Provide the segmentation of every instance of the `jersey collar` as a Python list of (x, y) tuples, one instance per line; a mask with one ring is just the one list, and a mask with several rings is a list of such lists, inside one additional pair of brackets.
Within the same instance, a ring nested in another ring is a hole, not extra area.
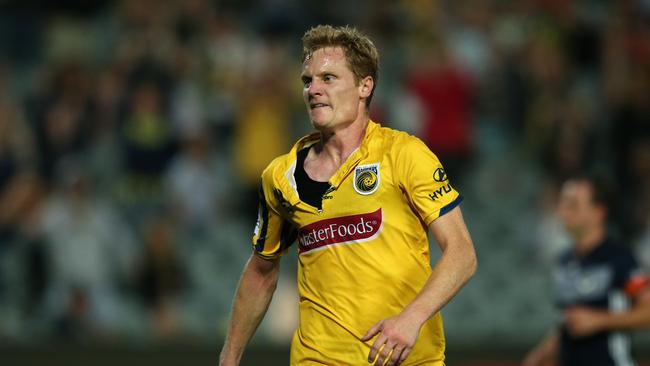
[[(294, 176), (297, 159), (297, 152), (303, 149), (311, 146), (320, 140), (320, 133), (316, 132), (302, 138), (296, 142), (288, 154), (289, 158), (283, 168), (283, 174), (277, 176), (276, 184), (283, 193), (285, 199), (293, 206), (301, 202), (298, 196), (296, 184)], [(364, 158), (368, 156), (371, 139), (381, 125), (369, 119), (361, 145), (353, 152), (330, 179), (329, 183), (336, 190), (345, 179)]]
[(368, 156), (370, 141), (372, 137), (380, 125), (369, 119), (368, 125), (365, 130), (365, 134), (360, 146), (353, 152), (330, 179), (328, 183), (335, 188), (338, 188), (345, 178), (351, 173), (361, 160)]

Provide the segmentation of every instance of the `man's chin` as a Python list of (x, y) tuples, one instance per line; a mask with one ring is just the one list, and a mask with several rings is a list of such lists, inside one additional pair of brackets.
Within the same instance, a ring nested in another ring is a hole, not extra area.
[(317, 130), (322, 130), (327, 129), (328, 123), (319, 119), (311, 119), (312, 126)]

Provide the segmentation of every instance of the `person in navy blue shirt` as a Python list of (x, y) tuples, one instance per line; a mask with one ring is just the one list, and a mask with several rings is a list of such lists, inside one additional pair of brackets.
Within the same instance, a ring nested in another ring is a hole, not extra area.
[(553, 329), (548, 336), (529, 352), (523, 363), (524, 366), (560, 365), (565, 366), (603, 366), (636, 365), (630, 354), (629, 338), (625, 331), (650, 327), (650, 278), (639, 267), (630, 249), (607, 235), (607, 217), (609, 209), (609, 196), (607, 186), (598, 178), (591, 176), (580, 176), (567, 180), (562, 187), (557, 214), (575, 245), (562, 254), (553, 273), (554, 292), (556, 305), (563, 315), (561, 324)]

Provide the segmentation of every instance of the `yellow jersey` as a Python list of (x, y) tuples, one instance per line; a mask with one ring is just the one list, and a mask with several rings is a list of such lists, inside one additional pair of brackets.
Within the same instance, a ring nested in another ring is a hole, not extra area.
[[(452, 187), (438, 158), (416, 137), (384, 127), (370, 120), (361, 144), (329, 180), (330, 188), (323, 197), (322, 210), (300, 201), (294, 177), (298, 152), (318, 142), (320, 138), (318, 132), (300, 139), (288, 153), (273, 160), (262, 174), (259, 215), (253, 238), (255, 254), (267, 259), (282, 256), (295, 241), (298, 252), (298, 280), (300, 321), (292, 342), (291, 365), (323, 364), (328, 365), (367, 365), (367, 358), (374, 339), (364, 343), (359, 339), (378, 321), (398, 314), (416, 297), (431, 273), (427, 232), (429, 224), (459, 204), (462, 198)], [(441, 317), (438, 312), (423, 325), (417, 342), (404, 365), (444, 365), (445, 341)]]

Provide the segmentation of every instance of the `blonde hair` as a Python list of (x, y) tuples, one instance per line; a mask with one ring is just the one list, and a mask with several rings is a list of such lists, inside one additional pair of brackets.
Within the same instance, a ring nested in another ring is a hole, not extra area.
[(343, 49), (347, 61), (350, 69), (354, 75), (357, 84), (364, 78), (368, 76), (372, 77), (374, 84), (373, 89), (365, 104), (368, 108), (378, 81), (379, 61), (379, 55), (376, 47), (370, 38), (355, 28), (347, 26), (335, 27), (328, 25), (319, 25), (308, 30), (302, 37), (303, 46), (302, 63), (311, 56), (317, 50), (328, 47), (339, 47)]

